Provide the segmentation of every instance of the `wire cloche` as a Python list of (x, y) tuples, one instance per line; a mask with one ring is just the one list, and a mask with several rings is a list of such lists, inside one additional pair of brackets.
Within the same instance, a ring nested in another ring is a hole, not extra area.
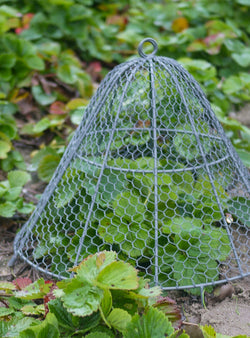
[[(250, 179), (249, 171), (243, 165), (212, 110), (210, 105), (199, 85), (194, 79), (179, 63), (169, 58), (156, 56), (157, 44), (152, 38), (142, 40), (138, 48), (140, 56), (115, 67), (104, 79), (89, 104), (81, 123), (68, 146), (60, 163), (31, 217), (16, 236), (14, 246), (15, 256), (11, 263), (18, 256), (38, 270), (52, 277), (65, 278), (70, 277), (69, 269), (78, 264), (89, 255), (104, 250), (115, 250), (119, 257), (137, 267), (139, 273), (147, 277), (151, 284), (159, 285), (164, 289), (188, 289), (208, 287), (234, 279), (249, 275)], [(145, 42), (153, 44), (153, 53), (147, 54), (143, 51)]]

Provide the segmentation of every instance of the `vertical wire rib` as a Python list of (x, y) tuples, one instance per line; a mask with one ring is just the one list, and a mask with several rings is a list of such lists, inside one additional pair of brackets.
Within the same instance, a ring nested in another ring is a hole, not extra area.
[(128, 87), (131, 82), (131, 80), (136, 72), (138, 68), (139, 67), (135, 67), (133, 71), (131, 73), (129, 77), (128, 77), (121, 96), (119, 105), (117, 113), (115, 119), (114, 124), (107, 147), (105, 155), (101, 169), (98, 179), (96, 187), (95, 192), (92, 199), (88, 215), (84, 228), (83, 233), (79, 242), (79, 246), (74, 264), (75, 267), (78, 263), (79, 258), (80, 254), (87, 232), (87, 231), (92, 214), (93, 209), (97, 196), (100, 185), (104, 170), (106, 167), (107, 162), (110, 148), (112, 143), (115, 130), (119, 117), (122, 107), (124, 97), (127, 91)]
[[(113, 88), (116, 83), (118, 77), (128, 69), (129, 65), (126, 66), (121, 73), (114, 73), (110, 80), (112, 84), (102, 95), (94, 113), (92, 116), (90, 115), (93, 108), (91, 103), (94, 102), (95, 96), (89, 104), (90, 109), (85, 113), (89, 115), (89, 119), (86, 124), (84, 124), (85, 120), (84, 118), (81, 123), (75, 132), (57, 168), (52, 177), (50, 182), (44, 191), (42, 196), (28, 222), (27, 222), (16, 236), (14, 242), (14, 254), (8, 264), (11, 266), (13, 265), (18, 255), (21, 257), (23, 256), (19, 248), (23, 248), (24, 244), (26, 241), (30, 233), (36, 224), (50, 198), (68, 166), (74, 155), (76, 150), (77, 150), (86, 134), (91, 124), (94, 119), (99, 113), (107, 97)], [(28, 227), (29, 231), (25, 232)], [(19, 242), (19, 245), (16, 244)]]
[(186, 109), (191, 126), (191, 127), (196, 139), (200, 153), (204, 162), (204, 165), (210, 181), (214, 195), (222, 217), (223, 223), (226, 229), (228, 237), (229, 237), (231, 247), (233, 251), (236, 261), (238, 265), (239, 271), (242, 277), (244, 275), (241, 266), (239, 258), (235, 247), (233, 241), (232, 235), (227, 224), (224, 213), (222, 209), (219, 197), (216, 189), (214, 183), (214, 179), (206, 160), (205, 153), (198, 134), (196, 130), (193, 118), (185, 98), (181, 89), (180, 88), (178, 81), (176, 77), (170, 69), (160, 62), (162, 66), (167, 70), (172, 77), (176, 86), (177, 91), (179, 94)]
[(156, 110), (155, 91), (154, 72), (152, 59), (149, 60), (150, 69), (149, 73), (150, 81), (150, 88), (151, 110), (151, 116), (153, 132), (153, 148), (154, 168), (153, 172), (154, 180), (154, 203), (155, 207), (154, 212), (154, 218), (155, 234), (154, 232), (155, 240), (155, 246), (154, 251), (155, 259), (155, 272), (154, 279), (156, 286), (158, 283), (159, 272), (158, 251), (158, 184), (157, 180), (158, 176), (157, 161), (157, 131)]

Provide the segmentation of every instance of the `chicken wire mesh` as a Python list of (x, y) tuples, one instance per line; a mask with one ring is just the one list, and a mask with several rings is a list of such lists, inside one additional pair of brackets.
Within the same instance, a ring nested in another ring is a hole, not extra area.
[[(138, 49), (140, 57), (115, 67), (104, 79), (90, 103), (83, 119), (67, 149), (51, 181), (47, 187), (30, 219), (16, 236), (14, 244), (15, 256), (10, 264), (19, 256), (39, 271), (56, 278), (65, 278), (70, 276), (69, 268), (76, 265), (89, 255), (104, 250), (116, 250), (119, 258), (127, 261), (138, 268), (139, 273), (147, 277), (151, 284), (158, 284), (164, 289), (204, 287), (249, 275), (250, 177), (248, 170), (244, 167), (222, 129), (198, 83), (182, 66), (172, 59), (155, 56), (157, 45), (153, 39), (147, 38), (141, 42)], [(143, 45), (146, 41), (152, 43), (155, 51), (148, 55), (143, 52)]]

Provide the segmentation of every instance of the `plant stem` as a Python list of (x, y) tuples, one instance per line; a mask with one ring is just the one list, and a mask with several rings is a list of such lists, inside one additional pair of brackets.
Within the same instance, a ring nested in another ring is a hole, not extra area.
[(14, 295), (12, 294), (10, 294), (0, 293), (0, 297), (10, 297)]
[(9, 306), (7, 302), (5, 300), (1, 299), (0, 298), (0, 302), (1, 302), (6, 306), (4, 307), (9, 308)]
[(144, 206), (146, 206), (146, 204), (147, 204), (151, 194), (152, 194), (153, 190), (153, 186), (151, 186), (151, 189), (150, 187), (149, 192), (144, 203)]

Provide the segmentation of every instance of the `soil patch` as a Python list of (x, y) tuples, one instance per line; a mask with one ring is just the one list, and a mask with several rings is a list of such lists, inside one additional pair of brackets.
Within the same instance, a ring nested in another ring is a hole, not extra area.
[[(185, 304), (183, 305), (184, 313), (187, 322), (205, 325), (212, 325), (217, 332), (226, 335), (234, 336), (239, 335), (246, 335), (250, 336), (250, 278), (249, 276), (242, 279), (240, 279), (231, 284), (233, 290), (232, 297), (227, 297), (221, 301), (214, 301), (213, 297), (207, 294), (206, 307), (205, 309), (199, 301), (189, 305)], [(188, 330), (192, 329), (192, 325), (186, 325), (189, 326)]]

